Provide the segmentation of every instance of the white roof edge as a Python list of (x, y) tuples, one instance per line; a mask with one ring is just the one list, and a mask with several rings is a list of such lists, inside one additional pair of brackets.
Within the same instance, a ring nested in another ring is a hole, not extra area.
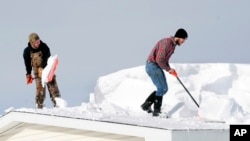
[(141, 137), (146, 137), (147, 133), (154, 134), (156, 135), (154, 136), (164, 136), (169, 137), (171, 133), (171, 130), (153, 128), (151, 127), (145, 127), (133, 125), (116, 123), (102, 121), (98, 121), (85, 119), (66, 117), (50, 115), (34, 113), (15, 111), (11, 111), (0, 118), (0, 134), (2, 134), (3, 130), (9, 130), (14, 127), (24, 123), (33, 124), (38, 124), (48, 126), (54, 126), (58, 127), (71, 128), (83, 130), (89, 130), (93, 131), (110, 133)]

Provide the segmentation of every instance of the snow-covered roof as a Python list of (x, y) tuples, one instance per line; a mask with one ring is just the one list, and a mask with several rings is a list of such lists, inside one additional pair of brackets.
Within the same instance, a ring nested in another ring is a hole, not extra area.
[[(175, 141), (181, 141), (182, 139), (189, 140), (197, 140), (202, 138), (205, 136), (209, 140), (218, 140), (222, 141), (224, 140), (228, 140), (228, 130), (218, 129), (210, 130), (212, 129), (194, 130), (186, 130), (162, 129), (135, 125), (115, 122), (81, 118), (75, 118), (67, 116), (62, 116), (45, 114), (21, 111), (11, 111), (0, 118), (0, 140), (4, 140), (13, 141), (23, 140), (27, 141), (35, 139), (37, 141), (47, 141), (52, 140), (54, 141), (62, 139), (71, 141), (76, 140), (83, 140), (87, 138), (90, 141), (99, 139), (100, 140), (109, 140), (132, 141), (141, 141), (145, 140), (148, 141), (153, 140), (162, 141), (167, 139)], [(204, 134), (204, 136), (200, 136), (200, 134)]]
[[(72, 135), (72, 130), (80, 138), (85, 138), (90, 131), (93, 136), (114, 136), (122, 140), (127, 140), (124, 138), (129, 138), (129, 140), (144, 140), (148, 141), (152, 140), (189, 141), (202, 140), (215, 141), (229, 140), (229, 124), (248, 124), (250, 115), (249, 112), (249, 88), (247, 84), (250, 79), (248, 74), (250, 69), (249, 65), (211, 64), (204, 65), (200, 64), (191, 64), (187, 65), (177, 64), (172, 65), (181, 72), (179, 76), (190, 91), (192, 95), (200, 105), (199, 109), (191, 99), (175, 78), (166, 73), (171, 88), (163, 100), (162, 115), (169, 115), (168, 119), (160, 117), (155, 117), (141, 110), (140, 106), (151, 91), (155, 89), (150, 79), (145, 72), (144, 66), (122, 70), (99, 78), (93, 93), (89, 94), (90, 98), (88, 103), (82, 103), (80, 106), (72, 107), (67, 106), (67, 102), (62, 98), (57, 99), (58, 108), (43, 107), (45, 109), (23, 108), (17, 109), (9, 108), (6, 114), (0, 118), (0, 139), (12, 138), (14, 136), (20, 135), (19, 131), (24, 135), (27, 129), (33, 130), (26, 135), (38, 137), (39, 134), (34, 134), (34, 128), (39, 128), (41, 132), (47, 132), (46, 136), (52, 133), (61, 133), (55, 137), (67, 136)], [(44, 138), (54, 138), (54, 135), (49, 137)], [(218, 71), (223, 72), (218, 75)], [(238, 68), (236, 69), (227, 69), (229, 68)], [(206, 74), (213, 74), (212, 76)]]

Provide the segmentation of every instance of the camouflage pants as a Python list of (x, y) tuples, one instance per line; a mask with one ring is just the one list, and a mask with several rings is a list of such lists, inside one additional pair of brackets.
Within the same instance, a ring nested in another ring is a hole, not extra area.
[[(35, 53), (31, 53), (31, 63), (33, 68), (34, 74), (36, 85), (36, 94), (35, 101), (36, 99), (37, 108), (41, 109), (42, 107), (43, 109), (43, 105), (46, 95), (46, 86), (44, 87), (42, 86), (41, 79), (38, 74), (38, 68), (42, 66), (42, 52), (37, 52)], [(47, 85), (50, 96), (52, 102), (54, 107), (56, 106), (56, 103), (55, 98), (57, 97), (61, 97), (60, 94), (60, 92), (57, 83), (55, 74), (51, 82), (48, 82)]]

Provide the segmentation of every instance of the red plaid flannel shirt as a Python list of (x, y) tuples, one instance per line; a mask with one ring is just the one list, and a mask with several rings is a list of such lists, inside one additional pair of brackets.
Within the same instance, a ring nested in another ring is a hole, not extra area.
[(171, 70), (170, 69), (169, 60), (171, 56), (174, 52), (176, 45), (174, 41), (174, 37), (168, 37), (170, 38), (165, 38), (158, 41), (154, 48), (152, 50), (149, 56), (148, 57), (147, 61), (155, 63), (161, 68), (167, 71)]

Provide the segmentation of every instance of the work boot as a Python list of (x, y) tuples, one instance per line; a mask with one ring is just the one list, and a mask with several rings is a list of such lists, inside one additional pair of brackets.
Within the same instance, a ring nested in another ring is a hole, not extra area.
[(37, 108), (39, 109), (43, 109), (43, 104), (37, 103)]
[(145, 112), (152, 113), (153, 112), (151, 106), (153, 104), (156, 91), (153, 91), (148, 97), (145, 101), (141, 106), (142, 110), (147, 111)]
[(155, 96), (154, 105), (153, 117), (154, 116), (159, 116), (159, 115), (161, 112), (162, 100), (163, 96)]

